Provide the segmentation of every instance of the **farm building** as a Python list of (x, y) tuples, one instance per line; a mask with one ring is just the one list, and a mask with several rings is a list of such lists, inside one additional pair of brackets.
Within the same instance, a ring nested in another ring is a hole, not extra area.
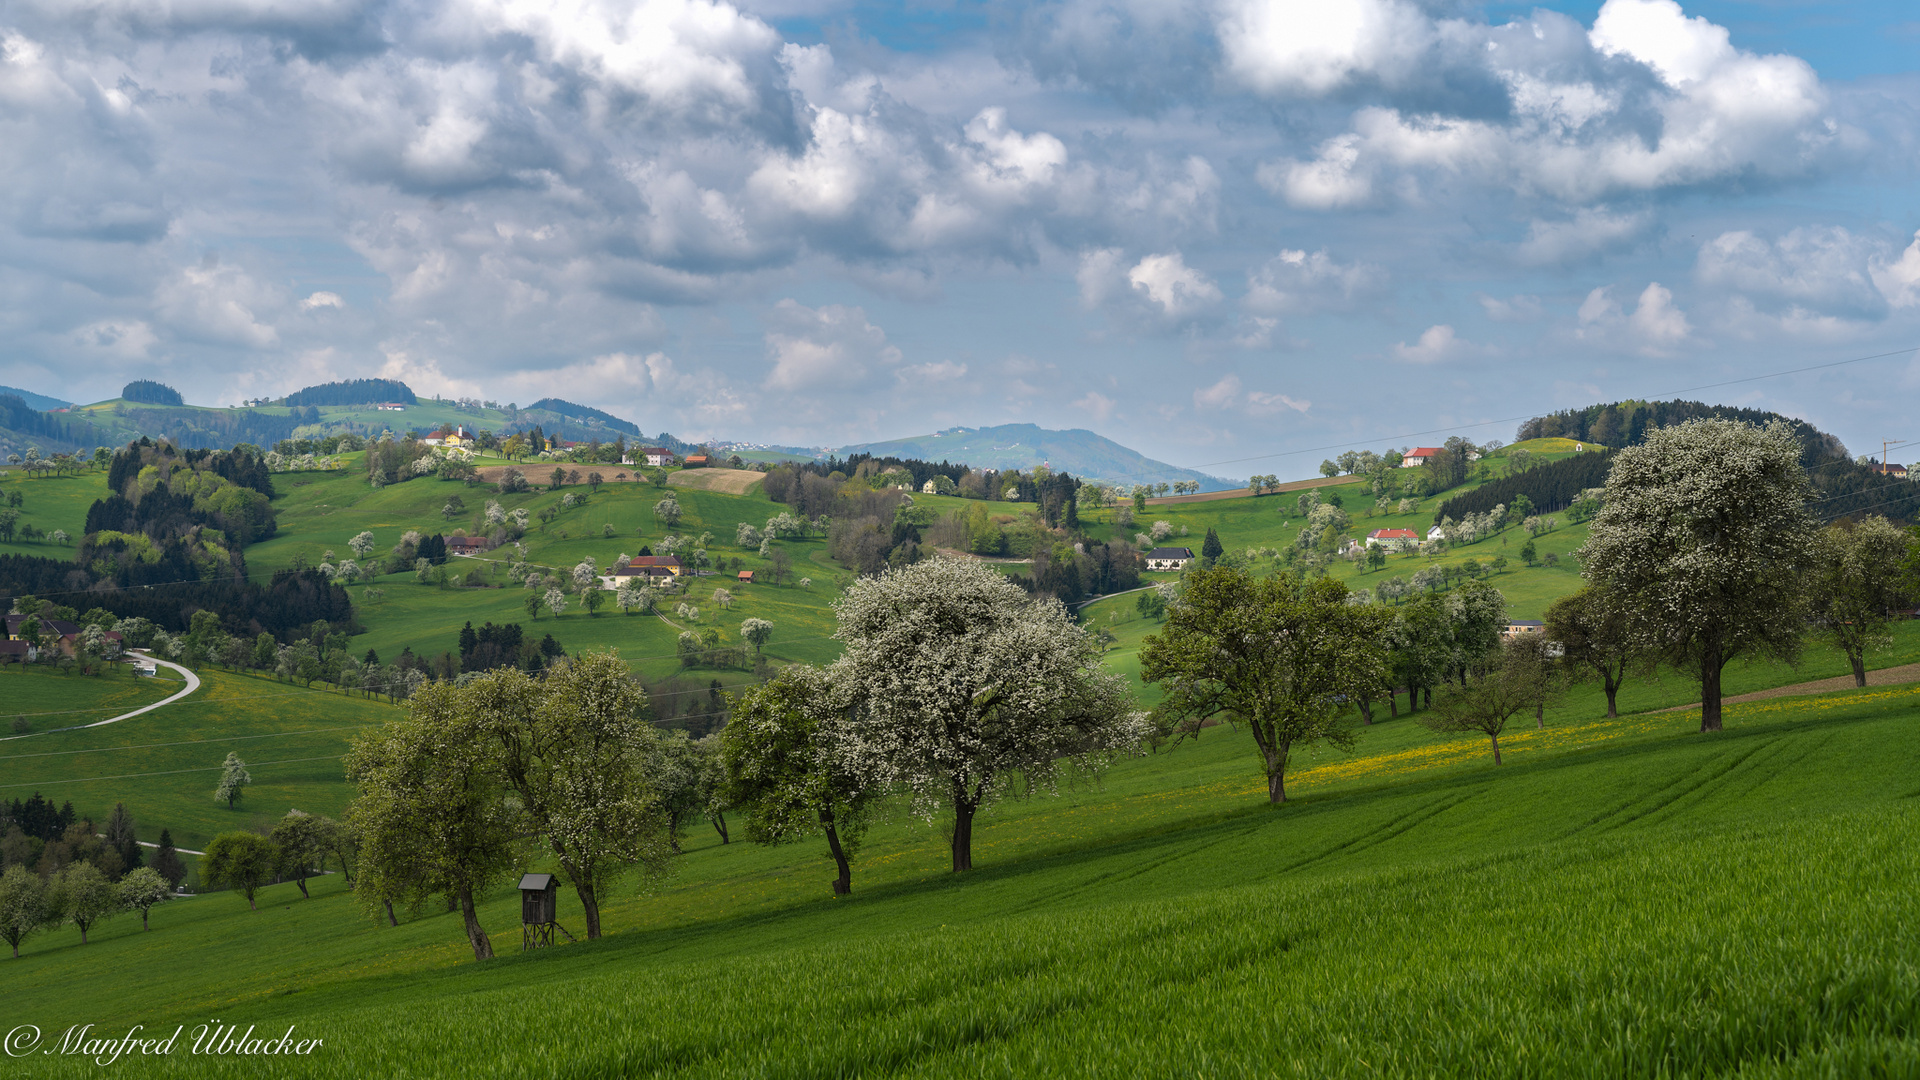
[(1146, 556), (1147, 569), (1151, 571), (1181, 571), (1194, 557), (1191, 549), (1184, 547), (1164, 547), (1152, 549)]
[(1415, 530), (1402, 528), (1396, 529), (1376, 529), (1368, 534), (1365, 541), (1367, 546), (1383, 546), (1393, 550), (1405, 550), (1417, 544), (1420, 536)]

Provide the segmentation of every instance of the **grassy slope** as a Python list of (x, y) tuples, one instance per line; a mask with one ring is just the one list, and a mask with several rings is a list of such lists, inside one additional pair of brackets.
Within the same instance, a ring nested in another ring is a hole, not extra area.
[[(24, 496), (19, 524), (31, 524), (49, 533), (56, 529), (63, 529), (77, 542), (84, 532), (87, 512), (94, 502), (106, 495), (105, 470), (90, 469), (77, 474), (58, 476), (47, 475), (29, 480), (16, 471), (0, 479), (0, 498), (16, 491)], [(0, 541), (0, 554), (20, 554), (70, 560), (75, 550), (70, 546), (59, 546), (46, 539), (32, 542), (16, 539), (10, 542)]]
[[(190, 698), (114, 725), (73, 731), (55, 731), (0, 743), (0, 797), (22, 798), (36, 790), (57, 802), (72, 801), (78, 813), (102, 822), (115, 802), (125, 801), (136, 814), (141, 840), (155, 842), (162, 827), (170, 829), (178, 846), (200, 849), (216, 832), (269, 824), (292, 808), (338, 816), (352, 796), (339, 762), (354, 731), (396, 714), (393, 705), (215, 669), (200, 671), (204, 687)], [(219, 768), (229, 750), (247, 760), (253, 783), (232, 811), (210, 797)]]
[[(942, 837), (922, 827), (886, 826), (861, 857), (852, 901), (828, 901), (818, 851), (700, 843), (659, 893), (613, 904), (610, 940), (482, 966), (462, 962), (457, 920), (436, 913), (388, 930), (361, 917), (332, 880), (302, 903), (289, 885), (269, 889), (257, 914), (223, 894), (159, 908), (151, 935), (121, 918), (81, 949), (71, 931), (35, 940), (9, 974), (22, 1021), (58, 1027), (77, 1019), (62, 986), (90, 987), (86, 1020), (158, 1023), (216, 1016), (262, 1026), (297, 1022), (363, 1071), (529, 1075), (919, 1073), (1160, 1073), (1298, 1070), (1305, 1074), (1635, 1072), (1824, 1064), (1843, 1073), (1880, 1054), (1914, 1068), (1915, 977), (1901, 946), (1914, 932), (1915, 814), (1909, 803), (1920, 747), (1909, 735), (1920, 692), (1907, 687), (1731, 707), (1725, 735), (1693, 735), (1694, 715), (1645, 716), (1516, 735), (1509, 766), (1493, 769), (1478, 741), (1438, 741), (1409, 722), (1378, 725), (1360, 758), (1321, 755), (1286, 808), (1267, 809), (1245, 735), (1230, 732), (1116, 769), (1102, 789), (1004, 806), (979, 832), (981, 870), (961, 880), (941, 872)], [(518, 903), (501, 889), (483, 911), (503, 950), (511, 950)], [(225, 1065), (175, 1062), (217, 1076)], [(579, 922), (564, 891), (562, 921)]]
[[(1508, 569), (1491, 579), (1507, 598), (1512, 618), (1538, 618), (1553, 600), (1580, 586), (1576, 563), (1567, 557), (1587, 541), (1587, 525), (1564, 525), (1535, 539), (1540, 564), (1530, 568), (1522, 564), (1518, 554), (1527, 534), (1515, 527), (1433, 558), (1411, 553), (1391, 555), (1383, 571), (1371, 571), (1336, 559), (1328, 573), (1355, 588), (1366, 588), (1385, 577), (1406, 577), (1427, 564), (1459, 564), (1473, 558), (1484, 565), (1495, 556), (1506, 556)], [(1228, 552), (1242, 553), (1249, 548), (1272, 548), (1283, 551), (1297, 538), (1304, 519), (1297, 514), (1297, 495), (1282, 494), (1149, 508), (1130, 528), (1118, 525), (1117, 507), (1083, 515), (1083, 527), (1098, 539), (1130, 539), (1156, 521), (1164, 520), (1174, 527), (1174, 536), (1165, 542), (1198, 550), (1208, 528), (1215, 528)], [(1353, 522), (1350, 535), (1361, 537), (1378, 528), (1410, 528), (1424, 536), (1438, 504), (1466, 489), (1455, 489), (1440, 496), (1418, 501), (1410, 513), (1373, 514), (1373, 500), (1361, 483), (1317, 489), (1323, 501), (1339, 495)], [(1550, 569), (1543, 563), (1549, 552), (1560, 557), (1559, 566)], [(1171, 580), (1175, 575), (1149, 574), (1149, 580)], [(1261, 558), (1253, 564), (1258, 571), (1273, 564)]]
[[(529, 592), (509, 586), (499, 561), (455, 559), (449, 566), (463, 572), (477, 568), (500, 589), (443, 589), (417, 583), (409, 572), (375, 580), (384, 598), (365, 600), (365, 585), (350, 589), (368, 633), (355, 640), (356, 652), (372, 648), (389, 661), (404, 647), (432, 654), (454, 648), (463, 622), (517, 622), (535, 633), (551, 633), (570, 650), (616, 646), (648, 677), (657, 679), (679, 672), (674, 646), (681, 627), (652, 616), (622, 615), (610, 603), (595, 617), (576, 606), (557, 619), (545, 612), (530, 620), (524, 604)], [(492, 490), (421, 479), (373, 491), (352, 468), (343, 473), (278, 478), (281, 536), (248, 549), (249, 565), (257, 574), (290, 565), (297, 553), (316, 565), (329, 550), (349, 556), (347, 541), (363, 529), (375, 533), (378, 553), (387, 550), (409, 529), (449, 532), (457, 526), (479, 531), (479, 515)], [(781, 660), (815, 661), (832, 657), (830, 604), (851, 576), (825, 559), (823, 540), (782, 543), (795, 564), (795, 580), (784, 585), (738, 585), (731, 570), (696, 580), (672, 603), (687, 602), (701, 609), (701, 625), (720, 627), (724, 641), (737, 642), (739, 623), (749, 617), (767, 618), (777, 626), (768, 655)], [(651, 510), (667, 494), (649, 485), (609, 484), (547, 525), (536, 524), (524, 540), (533, 563), (562, 571), (591, 556), (603, 568), (668, 534)], [(675, 532), (687, 537), (712, 532), (711, 555), (742, 560), (743, 569), (763, 570), (768, 563), (753, 549), (733, 544), (739, 522), (760, 525), (783, 509), (756, 492), (740, 496), (695, 489), (673, 488), (684, 514)], [(498, 497), (507, 510), (525, 507), (533, 515), (560, 503), (563, 494), (589, 495), (585, 487)], [(468, 504), (468, 514), (449, 521), (440, 511), (454, 493)], [(729, 611), (711, 600), (715, 588), (726, 588), (736, 599)], [(700, 670), (697, 675), (735, 681), (741, 673)], [(809, 588), (797, 585), (800, 576), (812, 579)]]
[[(183, 682), (173, 671), (161, 668), (154, 678), (135, 677), (127, 667), (98, 676), (64, 673), (38, 665), (10, 665), (0, 668), (0, 728), (0, 736), (11, 735), (11, 718), (25, 718), (36, 732), (93, 723), (143, 706), (179, 691)], [(13, 742), (0, 745), (15, 748), (23, 744)]]

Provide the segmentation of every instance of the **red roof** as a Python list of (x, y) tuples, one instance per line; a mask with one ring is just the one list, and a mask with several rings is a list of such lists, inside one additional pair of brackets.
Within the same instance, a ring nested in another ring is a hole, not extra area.
[(1404, 456), (1409, 457), (1419, 457), (1423, 458), (1436, 456), (1443, 452), (1440, 448), (1426, 447), (1420, 447), (1414, 449), (1409, 453)]
[(1402, 529), (1377, 529), (1368, 534), (1370, 539), (1390, 540), (1401, 539), (1418, 539), (1418, 534), (1414, 530), (1401, 528)]

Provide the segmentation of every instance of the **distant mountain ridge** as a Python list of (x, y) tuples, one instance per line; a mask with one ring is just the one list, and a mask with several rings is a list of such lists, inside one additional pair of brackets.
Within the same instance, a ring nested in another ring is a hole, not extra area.
[(16, 387), (0, 385), (0, 395), (12, 395), (19, 398), (30, 408), (41, 411), (52, 411), (71, 407), (73, 403), (39, 394)]
[(856, 453), (958, 463), (977, 468), (1028, 470), (1042, 464), (1078, 477), (1126, 487), (1133, 485), (1193, 481), (1200, 483), (1202, 491), (1224, 490), (1241, 486), (1236, 482), (1158, 461), (1087, 429), (1052, 430), (1032, 424), (1007, 424), (980, 428), (957, 427), (927, 435), (837, 447), (831, 452), (840, 456)]
[(644, 438), (641, 429), (633, 423), (599, 409), (548, 396), (525, 407), (528, 412), (547, 412), (587, 426), (601, 425), (636, 438)]

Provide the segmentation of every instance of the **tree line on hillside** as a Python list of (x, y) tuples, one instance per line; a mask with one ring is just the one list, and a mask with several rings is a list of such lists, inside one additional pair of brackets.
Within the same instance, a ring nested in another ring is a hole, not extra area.
[(370, 378), (338, 381), (307, 387), (286, 396), (281, 403), (287, 406), (349, 406), (384, 403), (417, 404), (418, 398), (407, 384), (398, 380)]
[(144, 408), (122, 404), (115, 407), (116, 418), (125, 426), (141, 432), (148, 438), (166, 441), (179, 448), (218, 449), (240, 445), (267, 446), (294, 437), (299, 427), (319, 421), (318, 411), (309, 414), (297, 409), (290, 415), (282, 416), (249, 409), (218, 409), (202, 408), (180, 409)]
[(639, 428), (631, 422), (601, 410), (553, 397), (537, 400), (527, 407), (527, 411), (547, 411), (564, 418), (582, 422), (590, 420), (638, 439), (645, 438)]
[(1827, 521), (1876, 512), (1899, 522), (1920, 518), (1920, 486), (1876, 471), (1868, 459), (1851, 460), (1842, 441), (1805, 421), (1761, 410), (1707, 404), (1693, 401), (1643, 401), (1631, 400), (1548, 414), (1528, 420), (1519, 428), (1518, 439), (1560, 437), (1589, 441), (1612, 447), (1640, 445), (1654, 432), (1694, 419), (1719, 418), (1762, 426), (1775, 421), (1786, 424), (1800, 445), (1800, 460), (1811, 480), (1817, 516)]
[(314, 570), (277, 570), (266, 584), (243, 579), (201, 580), (198, 568), (188, 564), (155, 564), (154, 581), (142, 584), (145, 575), (127, 574), (128, 584), (119, 584), (117, 575), (99, 577), (90, 569), (71, 562), (35, 556), (0, 554), (0, 605), (14, 605), (24, 596), (59, 597), (111, 612), (118, 618), (142, 618), (170, 631), (185, 632), (195, 611), (211, 611), (231, 632), (283, 634), (319, 620), (342, 626), (353, 625), (353, 608), (345, 590)]
[(231, 633), (283, 635), (317, 622), (350, 627), (353, 613), (346, 592), (320, 574), (300, 568), (278, 572), (265, 584), (249, 580), (242, 548), (276, 533), (271, 478), (258, 448), (242, 446), (229, 451), (180, 450), (168, 442), (142, 439), (112, 454), (108, 469), (109, 494), (89, 507), (85, 533), (71, 562), (21, 555), (0, 555), (0, 598), (17, 606), (22, 599), (85, 597), (84, 605), (122, 619), (140, 619), (169, 632), (188, 632), (196, 612), (207, 612)]
[(1512, 506), (1523, 495), (1536, 513), (1552, 513), (1570, 508), (1590, 491), (1603, 487), (1611, 465), (1611, 451), (1581, 454), (1529, 468), (1486, 483), (1443, 502), (1435, 509), (1434, 518), (1436, 522), (1445, 518), (1464, 519), (1467, 515), (1490, 512), (1497, 506)]
[(5, 429), (20, 438), (46, 440), (42, 445), (51, 450), (69, 451), (94, 445), (100, 438), (98, 427), (82, 414), (67, 414), (43, 412), (33, 408), (15, 394), (0, 394), (0, 429)]
[(125, 384), (120, 396), (126, 401), (163, 406), (181, 406), (185, 403), (179, 391), (165, 384), (153, 380), (141, 379)]

